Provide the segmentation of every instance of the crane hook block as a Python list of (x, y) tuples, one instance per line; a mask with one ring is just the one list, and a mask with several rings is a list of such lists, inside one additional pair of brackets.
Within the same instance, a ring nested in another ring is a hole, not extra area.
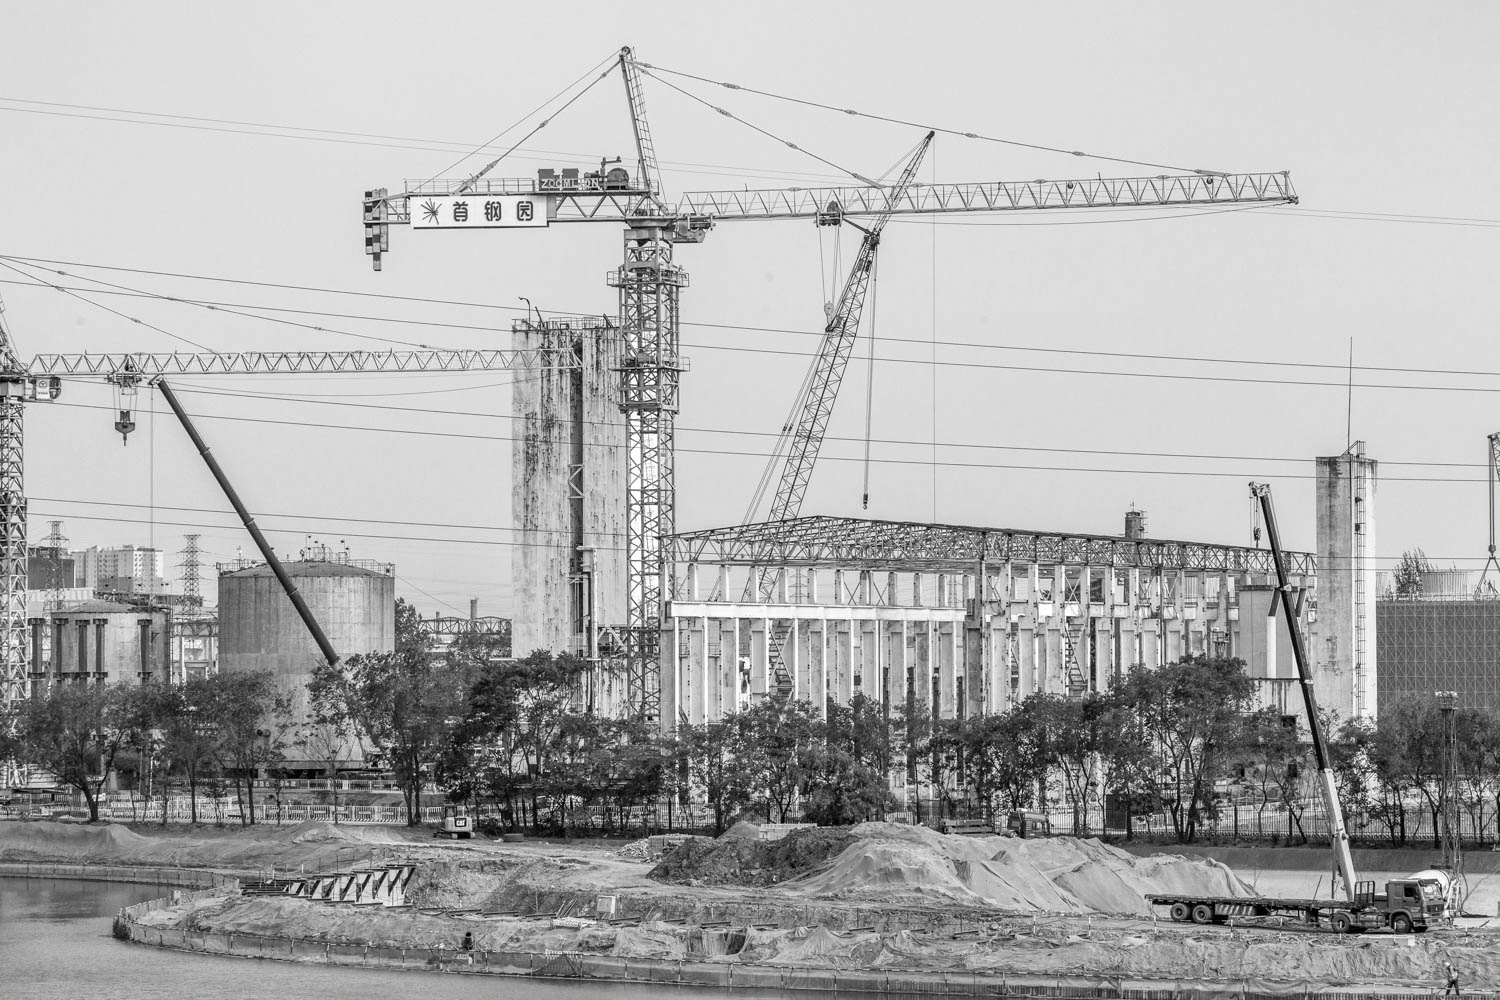
[(128, 443), (128, 435), (136, 429), (136, 424), (133, 418), (131, 409), (120, 409), (118, 418), (114, 424), (115, 430), (122, 434), (122, 443)]

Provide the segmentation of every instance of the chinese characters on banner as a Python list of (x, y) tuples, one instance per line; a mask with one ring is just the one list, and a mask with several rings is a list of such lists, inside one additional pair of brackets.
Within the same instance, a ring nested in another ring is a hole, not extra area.
[(519, 228), (544, 227), (548, 226), (546, 196), (528, 195), (424, 195), (411, 197), (411, 227), (419, 229), (468, 228)]

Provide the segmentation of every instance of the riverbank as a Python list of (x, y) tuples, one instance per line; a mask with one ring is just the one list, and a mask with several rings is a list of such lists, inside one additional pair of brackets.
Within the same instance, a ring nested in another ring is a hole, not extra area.
[[(17, 830), (0, 823), (0, 860), (52, 846), (63, 852), (184, 857), (195, 837), (211, 867), (252, 858), (288, 869), (370, 847), (386, 848), (417, 868), (406, 891), (410, 909), (209, 891), (126, 915), (117, 925), (130, 940), (187, 950), (361, 966), (750, 986), (924, 991), (1057, 984), (1120, 992), (1199, 988), (1279, 994), (1332, 989), (1424, 993), (1440, 985), (1445, 964), (1452, 961), (1470, 990), (1500, 984), (1500, 935), (1481, 929), (1436, 930), (1424, 935), (1339, 936), (1299, 927), (1198, 926), (1154, 919), (1141, 894), (1148, 891), (1247, 894), (1252, 890), (1218, 862), (1166, 854), (1140, 857), (1091, 841), (946, 836), (919, 828), (869, 824), (849, 830), (809, 831), (772, 846), (744, 837), (694, 841), (659, 864), (644, 845), (452, 843), (405, 835), (397, 843), (365, 844), (360, 830), (296, 828), (237, 835), (124, 831), (101, 827)], [(460, 954), (465, 934), (472, 936), (473, 954)]]

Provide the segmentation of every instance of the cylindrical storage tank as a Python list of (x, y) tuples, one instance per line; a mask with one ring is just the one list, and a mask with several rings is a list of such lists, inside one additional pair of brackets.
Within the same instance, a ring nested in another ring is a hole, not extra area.
[[(309, 718), (308, 681), (324, 657), (269, 566), (262, 564), (219, 574), (220, 671), (269, 671), (292, 700), (291, 720), (298, 725)], [(394, 650), (394, 572), (391, 564), (307, 560), (285, 563), (283, 567), (342, 660), (357, 654)]]

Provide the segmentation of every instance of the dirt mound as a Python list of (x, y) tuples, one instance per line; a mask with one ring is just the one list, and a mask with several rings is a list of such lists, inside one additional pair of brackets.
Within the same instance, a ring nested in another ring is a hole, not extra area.
[(53, 821), (6, 823), (0, 834), (0, 859), (17, 860), (56, 858), (78, 861), (110, 861), (139, 854), (152, 844), (151, 838), (143, 837), (121, 824), (91, 825), (87, 826)]
[(1144, 897), (1148, 892), (1185, 892), (1229, 896), (1253, 894), (1226, 867), (1215, 862), (1168, 855), (1139, 858), (1091, 839), (1053, 838), (1034, 840), (946, 835), (924, 827), (867, 822), (852, 829), (852, 840), (827, 869), (800, 879), (795, 886), (817, 896), (882, 900), (891, 903), (929, 903), (934, 899), (1023, 911), (1130, 914), (1148, 915), (1151, 909)]
[(728, 885), (757, 887), (781, 883), (809, 874), (842, 852), (857, 839), (848, 828), (830, 827), (798, 830), (777, 841), (759, 841), (740, 836), (725, 837), (715, 841), (698, 838), (687, 840), (667, 853), (648, 875), (653, 879), (672, 884), (695, 885)]

